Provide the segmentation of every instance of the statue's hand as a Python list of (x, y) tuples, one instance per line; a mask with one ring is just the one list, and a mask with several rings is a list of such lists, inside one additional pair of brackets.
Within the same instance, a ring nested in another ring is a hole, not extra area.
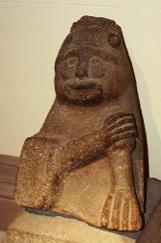
[(108, 118), (105, 121), (103, 125), (102, 131), (104, 134), (105, 139), (107, 146), (107, 147), (118, 148), (129, 150), (133, 150), (135, 146), (135, 139), (137, 136), (137, 130), (134, 115), (130, 113), (117, 113), (113, 115), (112, 115)]

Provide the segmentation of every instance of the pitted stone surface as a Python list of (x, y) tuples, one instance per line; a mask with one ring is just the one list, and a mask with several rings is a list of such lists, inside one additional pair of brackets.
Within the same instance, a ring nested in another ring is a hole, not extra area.
[(16, 189), (16, 201), (20, 206), (58, 212), (76, 217), (95, 226), (110, 229), (124, 231), (139, 231), (142, 227), (142, 218), (144, 210), (144, 196), (147, 162), (146, 143), (144, 127), (134, 74), (121, 29), (113, 20), (88, 16), (84, 16), (72, 26), (71, 31), (61, 46), (55, 65), (55, 81), (56, 99), (40, 131), (34, 136), (27, 138), (22, 149)]
[(10, 226), (8, 230), (8, 243), (67, 243), (124, 243), (134, 243), (135, 241), (129, 238), (98, 229), (87, 224), (73, 219), (69, 219), (57, 216), (56, 217), (52, 217), (32, 214), (24, 211), (20, 214), (19, 214), (15, 220)]

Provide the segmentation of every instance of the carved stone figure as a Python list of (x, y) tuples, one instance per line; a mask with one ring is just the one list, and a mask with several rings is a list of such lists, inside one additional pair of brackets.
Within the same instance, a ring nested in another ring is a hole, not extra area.
[(55, 66), (55, 81), (56, 99), (42, 127), (39, 132), (25, 141), (21, 154), (19, 170), (17, 178), (16, 197), (16, 202), (24, 207), (60, 212), (77, 217), (95, 226), (124, 231), (138, 231), (142, 226), (142, 218), (141, 213), (144, 209), (144, 198), (146, 151), (146, 145), (143, 122), (132, 65), (125, 45), (121, 29), (115, 22), (109, 19), (85, 16), (73, 25), (59, 52)]

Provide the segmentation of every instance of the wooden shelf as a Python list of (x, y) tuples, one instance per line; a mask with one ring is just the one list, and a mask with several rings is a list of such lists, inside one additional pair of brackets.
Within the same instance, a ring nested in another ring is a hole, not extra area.
[(21, 209), (20, 207), (15, 204), (14, 200), (14, 196), (16, 179), (17, 170), (19, 162), (19, 161), (18, 157), (11, 156), (5, 155), (0, 155), (0, 230), (6, 230), (9, 224), (14, 218), (16, 215)]

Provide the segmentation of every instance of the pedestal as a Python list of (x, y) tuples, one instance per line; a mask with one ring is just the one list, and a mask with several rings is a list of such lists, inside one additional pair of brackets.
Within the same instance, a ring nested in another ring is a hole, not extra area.
[(15, 219), (8, 229), (7, 236), (7, 243), (133, 243), (136, 241), (125, 236), (123, 236), (97, 228), (91, 226), (81, 221), (58, 216), (53, 217), (49, 216), (39, 215), (33, 214), (26, 211), (22, 211)]

